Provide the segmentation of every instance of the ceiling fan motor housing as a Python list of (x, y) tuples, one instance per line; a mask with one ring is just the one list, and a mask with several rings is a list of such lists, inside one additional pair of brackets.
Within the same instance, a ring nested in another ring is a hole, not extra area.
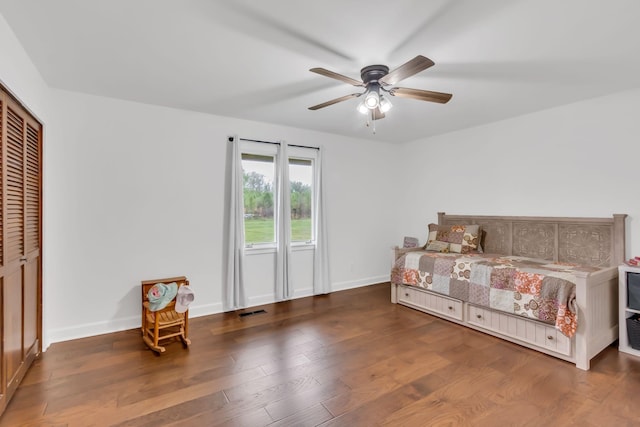
[(383, 77), (389, 73), (389, 68), (384, 65), (371, 65), (361, 69), (361, 79), (366, 85), (372, 82), (376, 82)]

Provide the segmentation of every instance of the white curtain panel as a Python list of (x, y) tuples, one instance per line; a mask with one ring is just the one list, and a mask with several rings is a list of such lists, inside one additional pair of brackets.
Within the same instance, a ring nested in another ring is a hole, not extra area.
[(316, 165), (314, 169), (316, 186), (314, 201), (316, 209), (314, 223), (316, 245), (314, 253), (314, 260), (313, 291), (315, 295), (331, 293), (331, 289), (329, 271), (328, 241), (327, 236), (325, 198), (325, 188), (323, 180), (322, 165), (323, 150), (318, 150)]
[(230, 202), (228, 207), (229, 211), (227, 276), (226, 281), (225, 310), (233, 310), (247, 306), (243, 280), (244, 256), (245, 237), (244, 234), (244, 213), (242, 157), (241, 156), (240, 141), (237, 137), (233, 137), (232, 144), (231, 172), (230, 181), (231, 186), (230, 191)]
[(289, 281), (290, 277), (291, 241), (290, 233), (291, 221), (289, 169), (288, 153), (287, 144), (281, 140), (278, 153), (278, 167), (276, 179), (277, 195), (276, 223), (277, 243), (276, 270), (276, 301), (291, 299), (293, 293), (292, 286)]

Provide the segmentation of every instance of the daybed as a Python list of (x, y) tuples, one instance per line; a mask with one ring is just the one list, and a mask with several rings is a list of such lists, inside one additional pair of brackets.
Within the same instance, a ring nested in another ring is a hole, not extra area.
[(610, 218), (579, 218), (451, 215), (440, 212), (437, 225), (431, 225), (430, 239), (448, 240), (447, 233), (442, 239), (440, 232), (454, 226), (453, 230), (479, 230), (478, 241), (473, 240), (471, 248), (444, 244), (429, 239), (428, 248), (440, 250), (425, 251), (427, 245), (416, 248), (394, 248), (391, 277), (391, 301), (458, 323), (576, 364), (578, 368), (588, 371), (591, 359), (618, 338), (617, 290), (618, 286), (618, 266), (625, 260), (625, 214), (617, 214)]

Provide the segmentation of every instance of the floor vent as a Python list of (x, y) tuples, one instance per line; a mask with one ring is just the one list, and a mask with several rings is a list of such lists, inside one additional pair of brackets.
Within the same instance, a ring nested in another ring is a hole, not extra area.
[(244, 317), (253, 315), (266, 313), (267, 312), (263, 309), (258, 310), (249, 312), (244, 312), (239, 314), (240, 317)]

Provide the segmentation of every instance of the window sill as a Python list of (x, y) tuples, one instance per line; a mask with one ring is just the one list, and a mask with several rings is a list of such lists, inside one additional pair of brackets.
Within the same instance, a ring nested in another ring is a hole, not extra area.
[[(248, 256), (266, 254), (274, 254), (278, 251), (276, 246), (270, 246), (262, 245), (264, 246), (245, 247), (244, 253)], [(315, 243), (304, 243), (292, 243), (291, 248), (291, 252), (313, 251), (315, 248)]]
[(276, 253), (277, 249), (275, 246), (255, 246), (253, 247), (245, 247), (244, 251), (245, 255), (258, 255), (263, 254)]
[(291, 247), (292, 252), (305, 251), (313, 251), (315, 248), (315, 243), (312, 243), (301, 242), (297, 243), (292, 243), (292, 249)]

